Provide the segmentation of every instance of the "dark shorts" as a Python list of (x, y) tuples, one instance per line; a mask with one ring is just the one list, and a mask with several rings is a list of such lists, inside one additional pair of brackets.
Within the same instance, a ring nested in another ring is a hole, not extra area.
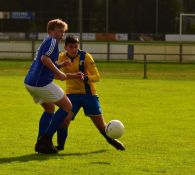
[(80, 109), (82, 107), (86, 116), (96, 116), (102, 114), (102, 112), (99, 101), (98, 97), (96, 95), (84, 94), (67, 94), (67, 95), (70, 100), (72, 104), (72, 112), (74, 113), (74, 117), (73, 117), (74, 119), (76, 115)]

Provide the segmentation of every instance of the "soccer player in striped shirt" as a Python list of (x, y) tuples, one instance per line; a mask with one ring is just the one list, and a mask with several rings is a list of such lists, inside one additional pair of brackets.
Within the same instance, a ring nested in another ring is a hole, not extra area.
[[(120, 141), (111, 138), (106, 135), (105, 131), (106, 123), (105, 123), (100, 104), (99, 99), (96, 92), (95, 83), (99, 81), (100, 76), (92, 55), (86, 52), (79, 49), (79, 41), (77, 37), (73, 35), (68, 35), (65, 40), (65, 47), (66, 52), (61, 52), (58, 61), (60, 63), (67, 63), (60, 69), (65, 73), (75, 73), (81, 71), (84, 75), (83, 81), (76, 79), (66, 80), (66, 93), (72, 103), (73, 120), (80, 109), (83, 108), (86, 116), (89, 116), (92, 121), (101, 134), (104, 136), (108, 143), (115, 147), (118, 150), (125, 150), (124, 145)], [(57, 134), (57, 140), (58, 144), (57, 149), (59, 150), (63, 150), (66, 139), (68, 132), (68, 123), (66, 122), (63, 126), (58, 129)]]
[[(83, 79), (83, 74), (78, 72), (66, 74), (60, 71), (56, 62), (58, 58), (59, 53), (58, 42), (62, 39), (64, 32), (68, 30), (68, 25), (63, 21), (59, 19), (55, 19), (49, 21), (47, 25), (47, 29), (48, 35), (41, 44), (37, 51), (36, 55), (30, 68), (25, 78), (24, 83), (27, 90), (33, 98), (35, 102), (41, 104), (44, 110), (39, 123), (39, 132), (37, 142), (35, 146), (35, 151), (39, 153), (51, 154), (52, 153), (57, 153), (58, 150), (54, 147), (52, 142), (52, 138), (54, 134), (61, 124), (65, 121), (69, 122), (70, 118), (70, 113), (72, 106), (70, 101), (61, 88), (53, 82), (54, 77), (55, 78), (62, 81), (73, 78)], [(60, 108), (54, 113), (56, 104)]]

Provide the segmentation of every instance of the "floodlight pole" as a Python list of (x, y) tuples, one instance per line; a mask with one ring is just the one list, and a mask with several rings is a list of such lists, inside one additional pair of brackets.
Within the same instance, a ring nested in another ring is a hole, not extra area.
[(180, 40), (181, 42), (182, 30), (182, 22), (183, 14), (181, 12), (180, 17), (180, 21), (179, 34)]
[(4, 29), (3, 24), (3, 19), (1, 19), (1, 32), (4, 32), (3, 27)]
[(158, 18), (159, 14), (159, 0), (156, 0), (156, 34), (158, 34), (158, 20), (159, 16)]
[(109, 18), (109, 0), (106, 0), (106, 33), (108, 33), (109, 28), (108, 24)]
[(83, 1), (81, 0), (79, 0), (79, 24), (80, 38), (80, 47), (81, 51), (83, 47), (82, 39), (82, 35), (83, 31), (82, 32), (83, 28)]

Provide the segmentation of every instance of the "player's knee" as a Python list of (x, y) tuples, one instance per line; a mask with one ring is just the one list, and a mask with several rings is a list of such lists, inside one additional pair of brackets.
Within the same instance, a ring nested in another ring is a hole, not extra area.
[(47, 105), (42, 105), (45, 111), (46, 112), (50, 113), (54, 113), (55, 111), (55, 105), (51, 104), (45, 104)]
[(63, 106), (63, 110), (67, 112), (71, 112), (72, 108), (72, 104), (71, 103), (67, 103)]
[(72, 104), (69, 99), (64, 97), (64, 98), (59, 101), (60, 102), (54, 103), (65, 111), (68, 112), (70, 112), (72, 109)]
[(67, 106), (67, 112), (71, 112), (72, 108), (72, 103), (69, 103)]
[(56, 111), (52, 109), (46, 109), (45, 112), (50, 113), (54, 113)]

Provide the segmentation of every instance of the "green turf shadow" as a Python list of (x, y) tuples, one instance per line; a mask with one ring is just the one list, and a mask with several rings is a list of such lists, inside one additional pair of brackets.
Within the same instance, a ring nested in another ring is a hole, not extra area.
[(79, 153), (68, 153), (62, 154), (64, 153), (56, 154), (39, 154), (35, 153), (35, 154), (24, 155), (16, 157), (10, 157), (4, 158), (0, 158), (0, 164), (3, 164), (15, 162), (27, 162), (36, 160), (37, 161), (41, 161), (51, 159), (55, 159), (60, 157), (69, 156), (81, 156), (93, 154), (97, 154), (106, 152), (106, 150), (98, 150), (96, 151), (87, 152)]

